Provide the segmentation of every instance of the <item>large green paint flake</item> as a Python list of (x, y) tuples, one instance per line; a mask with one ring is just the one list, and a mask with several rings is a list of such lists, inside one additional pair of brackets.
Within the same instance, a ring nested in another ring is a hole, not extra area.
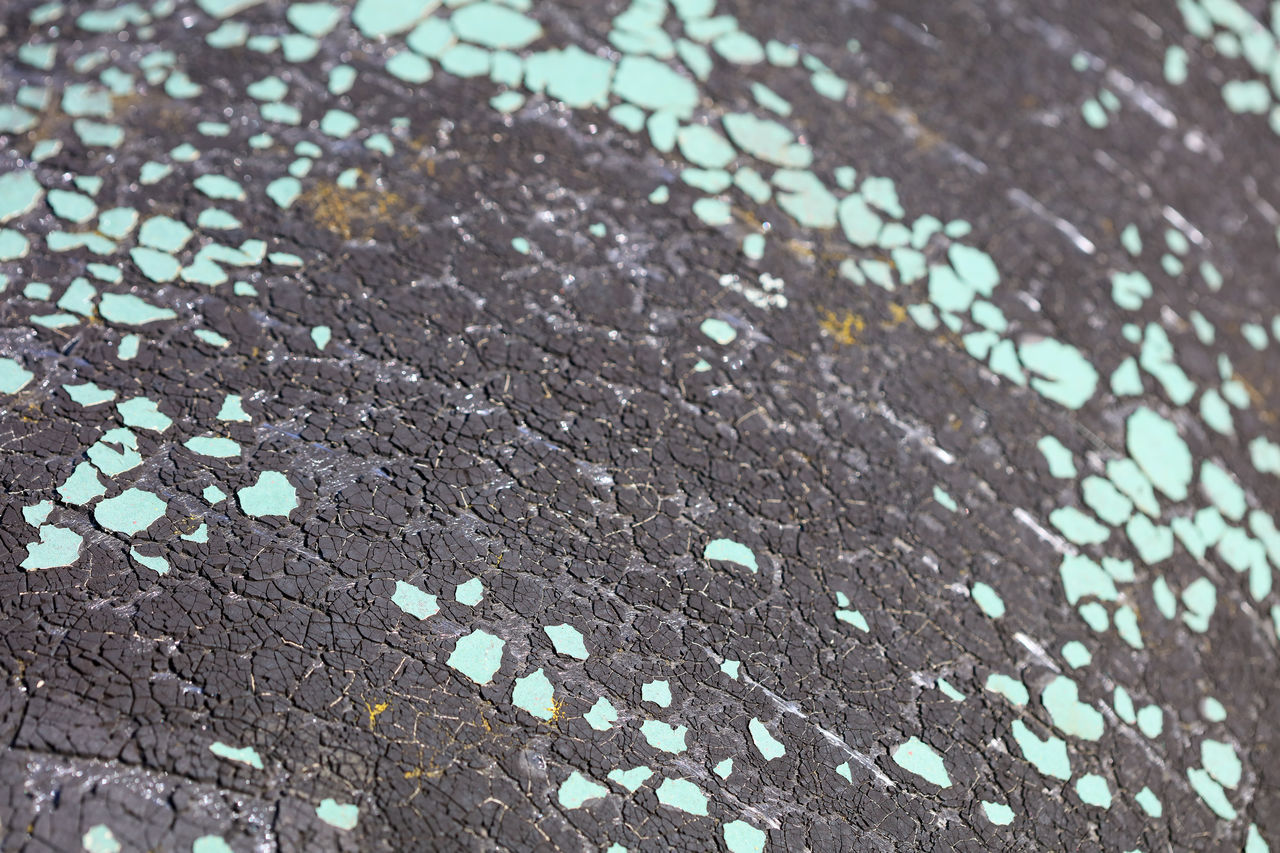
[(581, 632), (572, 626), (567, 624), (544, 627), (545, 632), (551, 640), (558, 654), (566, 655), (581, 660), (586, 660), (589, 654), (585, 646)]
[(501, 665), (505, 641), (482, 630), (476, 629), (469, 634), (459, 638), (447, 662), (449, 666), (457, 670), (478, 684), (489, 684)]
[(1067, 781), (1071, 776), (1071, 770), (1066, 743), (1061, 739), (1051, 735), (1045, 741), (1039, 738), (1020, 720), (1015, 720), (1012, 725), (1012, 733), (1023, 754), (1042, 774)]
[(785, 746), (773, 736), (758, 718), (753, 717), (748, 724), (748, 730), (757, 749), (765, 760), (770, 760), (783, 756), (786, 752)]
[(1193, 471), (1191, 454), (1173, 423), (1144, 406), (1131, 414), (1126, 422), (1126, 445), (1132, 458), (1156, 488), (1175, 501), (1186, 500)]
[(72, 565), (79, 557), (83, 540), (81, 535), (71, 530), (51, 525), (42, 525), (39, 529), (39, 541), (28, 545), (27, 550), (28, 555), (19, 566), (26, 570), (44, 569)]
[(650, 746), (676, 755), (686, 749), (686, 735), (689, 729), (685, 726), (674, 726), (660, 721), (648, 720), (641, 725), (641, 732)]
[(929, 745), (914, 736), (894, 749), (892, 756), (894, 762), (904, 769), (919, 776), (927, 781), (944, 789), (951, 787), (952, 783), (941, 756)]
[(259, 770), (264, 768), (263, 762), (256, 750), (251, 747), (234, 748), (220, 741), (216, 741), (210, 745), (210, 751), (220, 757), (247, 765)]
[(436, 614), (439, 610), (436, 596), (427, 593), (415, 586), (398, 580), (391, 601), (403, 611), (421, 620), (428, 618)]
[(351, 830), (357, 825), (359, 814), (358, 806), (354, 804), (339, 803), (331, 798), (325, 798), (316, 808), (317, 817), (326, 823), (340, 830)]
[(150, 492), (135, 488), (130, 488), (115, 497), (104, 500), (95, 507), (94, 514), (95, 519), (103, 528), (131, 536), (145, 530), (165, 513), (167, 505), (162, 499)]
[(589, 801), (604, 798), (609, 793), (606, 787), (590, 780), (577, 771), (573, 771), (569, 776), (560, 786), (557, 797), (562, 807), (570, 809), (577, 809)]
[(726, 846), (731, 853), (760, 853), (764, 850), (767, 839), (766, 833), (741, 820), (736, 820), (723, 825), (722, 831)]
[(758, 570), (757, 563), (754, 553), (746, 546), (733, 540), (721, 538), (713, 540), (704, 547), (704, 559), (733, 562), (748, 568), (754, 572)]
[(678, 809), (694, 815), (704, 816), (708, 815), (707, 806), (707, 797), (695, 784), (685, 779), (666, 778), (656, 791), (659, 802), (663, 805)]
[(298, 505), (296, 489), (282, 473), (273, 471), (265, 471), (260, 473), (257, 481), (254, 486), (243, 488), (238, 491), (237, 495), (241, 510), (248, 515), (256, 517), (275, 516), (288, 516)]
[(539, 668), (529, 675), (516, 679), (512, 694), (512, 703), (536, 717), (543, 720), (549, 720), (555, 715), (554, 688), (543, 669)]

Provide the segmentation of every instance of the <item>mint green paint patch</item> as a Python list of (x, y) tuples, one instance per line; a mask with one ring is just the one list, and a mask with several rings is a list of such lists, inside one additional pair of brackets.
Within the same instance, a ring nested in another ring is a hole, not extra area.
[[(256, 100), (267, 102), (279, 102), (288, 94), (288, 85), (278, 77), (271, 75), (248, 85), (245, 92)], [(294, 5), (290, 10), (296, 9), (298, 5)]]
[(589, 801), (604, 798), (609, 793), (604, 786), (590, 780), (577, 771), (573, 771), (569, 776), (560, 786), (558, 792), (558, 799), (561, 806), (570, 809), (577, 809)]
[(1138, 650), (1145, 648), (1135, 611), (1127, 605), (1117, 609), (1114, 618), (1115, 627), (1121, 638), (1131, 647)]
[(209, 198), (216, 200), (226, 200), (243, 201), (247, 197), (243, 188), (238, 182), (221, 175), (206, 174), (198, 177), (192, 182), (196, 189)]
[(1045, 397), (1071, 409), (1078, 409), (1091, 398), (1097, 386), (1098, 374), (1085, 357), (1074, 347), (1049, 338), (1043, 338), (1037, 341), (1020, 344), (1018, 350), (1019, 359), (1027, 369), (1044, 377), (1031, 379), (1031, 386)]
[(1095, 774), (1085, 774), (1076, 782), (1076, 791), (1082, 802), (1105, 809), (1109, 809), (1112, 803), (1112, 796), (1105, 778)]
[(1024, 757), (1042, 774), (1066, 781), (1072, 777), (1066, 742), (1052, 735), (1042, 741), (1020, 720), (1015, 720), (1012, 724), (1012, 733)]
[(320, 121), (320, 130), (327, 135), (340, 139), (348, 138), (359, 126), (359, 120), (353, 115), (343, 110), (335, 109), (329, 109)]
[(357, 825), (359, 814), (358, 806), (351, 804), (341, 804), (331, 798), (325, 798), (316, 809), (316, 814), (324, 822), (340, 830), (351, 830)]
[(171, 73), (164, 83), (164, 92), (171, 97), (180, 100), (193, 98), (202, 93), (203, 87), (191, 81), (185, 72), (179, 70)]
[(29, 251), (29, 241), (24, 235), (11, 229), (0, 229), (0, 261), (15, 260), (26, 256)]
[(105, 493), (106, 488), (100, 481), (96, 471), (90, 462), (82, 461), (76, 467), (68, 478), (58, 489), (58, 494), (63, 501), (73, 505), (80, 506), (91, 502)]
[(198, 838), (193, 842), (191, 853), (234, 853), (233, 849), (222, 837), (214, 835), (206, 835)]
[(511, 245), (519, 254), (526, 255), (532, 250), (529, 242), (526, 238), (520, 237), (512, 238)]
[(140, 341), (140, 337), (136, 334), (126, 334), (120, 340), (117, 355), (120, 360), (129, 360), (135, 357), (138, 353)]
[(913, 736), (894, 750), (892, 756), (894, 762), (904, 769), (921, 777), (940, 788), (949, 788), (952, 784), (942, 758), (932, 747)]
[(467, 78), (479, 77), (490, 74), (490, 52), (465, 43), (454, 46), (445, 51), (439, 60), (443, 70), (458, 77)]
[(707, 797), (695, 784), (687, 780), (674, 778), (666, 778), (658, 788), (656, 792), (660, 804), (681, 810), (688, 813), (700, 816), (707, 816)]
[(669, 682), (665, 680), (653, 680), (642, 685), (642, 701), (650, 702), (661, 707), (669, 707), (672, 701), (672, 697)]
[(52, 293), (52, 286), (46, 283), (38, 282), (31, 282), (26, 284), (22, 292), (25, 298), (38, 301), (47, 301), (50, 297)]
[(625, 55), (619, 63), (612, 84), (612, 90), (619, 97), (637, 106), (650, 110), (666, 110), (683, 119), (689, 119), (698, 102), (698, 92), (696, 86), (663, 63), (650, 57)]
[(681, 179), (687, 184), (708, 193), (720, 193), (730, 186), (732, 179), (728, 172), (719, 169), (713, 170), (708, 170), (692, 168), (688, 168), (681, 171)]
[(146, 529), (163, 515), (166, 509), (166, 503), (153, 493), (135, 488), (130, 488), (119, 495), (102, 501), (94, 510), (94, 517), (97, 523), (108, 530), (132, 536)]
[(633, 133), (638, 133), (644, 128), (645, 118), (644, 111), (633, 105), (624, 103), (615, 106), (609, 110), (609, 116), (616, 122)]
[(97, 213), (97, 206), (90, 197), (79, 193), (60, 189), (53, 189), (48, 191), (46, 198), (50, 207), (59, 218), (78, 224), (86, 223), (95, 217)]
[(147, 247), (138, 247), (131, 250), (130, 256), (141, 272), (148, 278), (155, 282), (162, 283), (174, 280), (178, 275), (181, 269), (181, 265), (173, 256), (161, 251)]
[(741, 662), (736, 660), (730, 660), (726, 659), (721, 663), (720, 668), (722, 672), (734, 680), (738, 680)]
[(1060, 575), (1068, 603), (1074, 605), (1083, 598), (1092, 596), (1105, 601), (1116, 601), (1118, 594), (1113, 579), (1095, 562), (1085, 555), (1073, 554), (1064, 557), (1060, 566)]
[(342, 8), (328, 3), (318, 2), (295, 3), (290, 4), (286, 12), (286, 18), (290, 24), (306, 35), (316, 38), (321, 38), (330, 33), (342, 18)]
[(40, 44), (26, 43), (19, 46), (17, 52), (18, 59), (23, 63), (42, 70), (51, 70), (54, 64), (57, 48), (57, 44)]
[(1212, 697), (1207, 697), (1202, 701), (1201, 711), (1205, 718), (1211, 722), (1221, 722), (1225, 720), (1227, 715), (1224, 707), (1220, 701)]
[(477, 628), (469, 634), (459, 638), (447, 662), (450, 667), (457, 670), (478, 684), (489, 684), (500, 667), (505, 641)]
[(527, 59), (525, 65), (525, 84), (532, 91), (543, 92), (571, 107), (580, 108), (606, 105), (614, 68), (613, 63), (585, 52), (575, 45), (562, 50), (553, 50), (535, 54)]
[(161, 320), (173, 320), (178, 314), (174, 311), (153, 305), (132, 293), (104, 293), (97, 307), (97, 312), (107, 321), (124, 325), (144, 325)]
[(1220, 434), (1227, 436), (1235, 435), (1234, 423), (1229, 406), (1216, 389), (1209, 389), (1202, 395), (1199, 406), (1200, 415), (1207, 425)]
[(677, 135), (677, 141), (681, 152), (690, 162), (707, 169), (721, 169), (733, 162), (736, 152), (733, 146), (720, 134), (708, 127), (701, 125), (691, 125), (682, 128)]
[(734, 184), (750, 198), (759, 204), (765, 204), (772, 196), (772, 188), (757, 171), (749, 167), (743, 167), (736, 170), (733, 176)]
[(686, 737), (688, 730), (686, 726), (674, 726), (657, 720), (647, 720), (641, 726), (641, 733), (651, 747), (674, 754), (686, 751)]
[(85, 853), (119, 853), (123, 848), (108, 826), (104, 824), (99, 824), (90, 828), (82, 837), (82, 845)]
[(457, 602), (466, 606), (474, 606), (479, 604), (483, 597), (484, 591), (484, 586), (479, 578), (473, 578), (456, 587), (454, 597)]
[(1136, 310), (1140, 308), (1145, 300), (1153, 295), (1153, 288), (1148, 278), (1138, 270), (1129, 272), (1114, 272), (1111, 277), (1113, 301), (1122, 308), (1129, 310)]
[(1021, 681), (1002, 674), (993, 673), (988, 676), (985, 685), (986, 689), (1003, 696), (1015, 705), (1020, 707), (1026, 705), (1029, 700), (1029, 692)]
[(840, 609), (836, 611), (836, 618), (847, 623), (864, 632), (869, 632), (869, 624), (863, 615), (857, 610)]
[(1133, 503), (1108, 480), (1091, 474), (1082, 481), (1082, 491), (1085, 503), (1104, 521), (1114, 526), (1122, 524), (1131, 517), (1133, 510)]
[(1222, 94), (1224, 101), (1230, 110), (1236, 113), (1256, 114), (1260, 115), (1265, 113), (1271, 105), (1271, 95), (1265, 83), (1257, 80), (1232, 80), (1222, 85)]
[(1160, 511), (1152, 484), (1137, 463), (1130, 458), (1108, 461), (1106, 468), (1107, 477), (1130, 499), (1139, 510), (1150, 516), (1158, 516)]
[(766, 833), (741, 820), (735, 820), (724, 825), (722, 831), (726, 846), (731, 853), (763, 853), (767, 838)]
[[(744, 545), (737, 548), (747, 550), (747, 555), (743, 554), (741, 550), (732, 549), (731, 546), (737, 544), (729, 540), (715, 540), (707, 546), (703, 556), (709, 559), (727, 559), (747, 565), (755, 570), (755, 558)], [(709, 338), (720, 345), (727, 345), (737, 338), (737, 332), (725, 321), (714, 318), (707, 318), (700, 326), (700, 331)], [(712, 557), (708, 552), (713, 549), (722, 554), (731, 552), (737, 556), (728, 556)]]
[(835, 768), (836, 772), (848, 782), (852, 784), (852, 771), (848, 762), (844, 762)]
[(713, 768), (713, 772), (722, 779), (727, 779), (732, 772), (733, 766), (733, 758), (727, 758), (716, 764)]
[(736, 30), (722, 34), (713, 40), (712, 47), (725, 59), (736, 64), (743, 65), (757, 64), (765, 60), (765, 52), (759, 41), (752, 36), (740, 30)]
[(123, 142), (124, 132), (122, 128), (112, 125), (81, 118), (73, 121), (73, 129), (84, 145), (92, 147), (103, 147), (116, 148)]
[(1139, 728), (1146, 737), (1153, 739), (1160, 736), (1163, 731), (1163, 711), (1155, 705), (1147, 705), (1137, 711), (1136, 720)]
[(743, 240), (742, 246), (744, 255), (751, 260), (758, 260), (763, 257), (765, 246), (765, 239), (764, 235), (756, 233), (747, 235)]
[(259, 770), (264, 768), (263, 762), (256, 750), (251, 747), (234, 748), (220, 741), (216, 741), (209, 746), (211, 752), (219, 757), (245, 764)]
[(1234, 748), (1229, 744), (1211, 739), (1205, 739), (1200, 746), (1201, 759), (1203, 767), (1214, 779), (1225, 787), (1233, 789), (1239, 785), (1242, 777), (1242, 764)]
[(1092, 660), (1092, 656), (1087, 647), (1082, 643), (1078, 641), (1070, 641), (1062, 647), (1061, 652), (1064, 659), (1071, 668), (1076, 669), (1089, 665)]
[(964, 700), (965, 696), (944, 678), (938, 678), (936, 684), (939, 690), (949, 699), (954, 702), (960, 702)]
[(1174, 349), (1164, 329), (1153, 323), (1147, 325), (1139, 360), (1140, 366), (1158, 380), (1165, 392), (1175, 404), (1181, 406), (1187, 404), (1195, 394), (1196, 385), (1174, 361)]
[(748, 730), (757, 749), (765, 760), (770, 760), (780, 757), (786, 753), (785, 746), (773, 736), (758, 718), (753, 717), (748, 724)]
[(524, 95), (514, 91), (507, 91), (499, 94), (490, 99), (490, 106), (498, 112), (505, 115), (511, 114), (519, 110), (524, 104), (526, 100)]
[(695, 215), (709, 226), (718, 226), (727, 225), (732, 222), (732, 212), (728, 203), (718, 199), (708, 198), (702, 198), (693, 203), (692, 209)]
[(247, 422), (251, 420), (250, 416), (245, 412), (242, 406), (242, 399), (241, 395), (228, 394), (225, 398), (220, 410), (216, 416), (217, 420), (231, 422)]
[(87, 317), (92, 316), (94, 310), (93, 301), (98, 291), (84, 277), (77, 277), (71, 283), (57, 302), (57, 306), (64, 310)]
[(224, 336), (211, 330), (205, 329), (198, 329), (193, 331), (193, 335), (198, 339), (206, 343), (219, 348), (224, 348), (230, 345), (230, 340)]
[(62, 111), (71, 116), (84, 116), (111, 117), (112, 111), (110, 92), (104, 87), (91, 83), (75, 83), (64, 87), (61, 103)]
[(207, 523), (201, 523), (198, 528), (190, 534), (184, 534), (180, 535), (181, 539), (201, 544), (207, 543), (209, 538), (208, 531), (208, 527)]
[(98, 263), (90, 263), (86, 265), (87, 271), (98, 280), (107, 282), (118, 283), (123, 280), (123, 274), (117, 267), (106, 264)]
[(1149, 787), (1144, 786), (1142, 790), (1135, 796), (1135, 801), (1150, 817), (1158, 819), (1162, 817), (1163, 813), (1163, 807), (1161, 802), (1157, 796), (1153, 793)]
[(0, 224), (29, 212), (34, 209), (44, 195), (44, 190), (32, 172), (23, 170), (0, 175)]
[(714, 539), (705, 546), (703, 557), (708, 560), (717, 560), (733, 562), (748, 568), (754, 572), (758, 570), (756, 558), (753, 552), (746, 546), (731, 539)]
[(1244, 853), (1270, 853), (1270, 848), (1261, 835), (1255, 823), (1250, 825), (1247, 835)]
[(228, 438), (208, 436), (198, 436), (190, 439), (184, 443), (185, 447), (195, 453), (214, 458), (229, 458), (241, 455), (241, 449), (238, 443)]
[(155, 216), (146, 220), (139, 229), (138, 240), (139, 244), (170, 253), (177, 252), (184, 248), (194, 232), (183, 223), (166, 216)]
[(144, 185), (154, 185), (170, 175), (173, 171), (173, 165), (152, 161), (148, 161), (141, 166), (139, 174), (139, 182)]
[(411, 584), (407, 584), (402, 580), (396, 580), (396, 592), (392, 597), (392, 603), (411, 616), (421, 619), (428, 619), (440, 612), (440, 608), (434, 597)]
[(103, 234), (113, 239), (121, 239), (128, 235), (134, 228), (139, 218), (137, 211), (131, 208), (113, 208), (102, 213), (98, 221), (98, 230)]
[(431, 79), (434, 75), (431, 63), (426, 59), (415, 53), (409, 52), (401, 52), (388, 59), (385, 66), (388, 73), (403, 81), (413, 84), (421, 84)]
[(460, 38), (493, 49), (514, 49), (524, 47), (542, 36), (542, 28), (538, 22), (508, 7), (484, 0), (464, 7), (453, 14), (449, 22)]
[(1187, 777), (1192, 787), (1210, 809), (1220, 818), (1227, 821), (1235, 820), (1237, 812), (1228, 799), (1222, 786), (1211, 778), (1207, 772), (1199, 768), (1188, 768)]
[(639, 766), (627, 771), (616, 769), (607, 774), (607, 778), (629, 791), (633, 793), (646, 781), (653, 775), (653, 770), (646, 766)]
[(1245, 493), (1234, 480), (1229, 473), (1215, 463), (1207, 461), (1201, 465), (1200, 480), (1202, 489), (1213, 505), (1226, 517), (1235, 521), (1241, 520), (1247, 508)]
[(64, 313), (54, 313), (56, 314), (34, 315), (30, 316), (30, 321), (35, 324), (48, 328), (57, 329), (76, 325), (80, 322), (75, 316)]
[(296, 489), (282, 473), (273, 471), (265, 471), (260, 473), (254, 486), (243, 488), (238, 491), (237, 496), (241, 509), (247, 514), (255, 517), (274, 516), (286, 516), (298, 506)]
[(62, 149), (62, 140), (40, 140), (33, 145), (32, 154), (32, 160), (36, 162), (41, 162), (52, 157), (57, 155)]
[(582, 718), (595, 730), (604, 731), (610, 729), (619, 718), (617, 711), (608, 699), (601, 697)]
[(545, 721), (551, 719), (555, 712), (554, 697), (554, 688), (541, 667), (540, 668), (529, 675), (516, 679), (512, 694), (512, 702), (532, 715)]
[(283, 176), (272, 181), (267, 185), (266, 190), (268, 197), (282, 209), (288, 209), (296, 200), (300, 196), (302, 188), (300, 181), (292, 176)]
[(551, 640), (557, 653), (585, 661), (589, 655), (584, 643), (582, 634), (573, 626), (566, 624), (557, 625), (544, 627), (544, 631)]
[[(108, 431), (93, 445), (86, 452), (90, 461), (103, 473), (110, 477), (131, 469), (141, 464), (142, 458), (137, 452), (137, 438), (129, 429), (117, 428)], [(108, 445), (113, 445), (121, 449), (117, 451)]]
[(836, 198), (812, 172), (783, 169), (774, 173), (772, 182), (778, 189), (777, 203), (789, 215), (803, 226), (818, 229), (830, 229), (836, 227), (839, 205)]
[(14, 359), (0, 356), (0, 393), (11, 394), (16, 393), (26, 386), (34, 377), (33, 373), (25, 369)]
[(39, 538), (38, 542), (27, 545), (27, 556), (19, 566), (26, 571), (67, 566), (73, 564), (79, 557), (83, 540), (81, 535), (68, 529), (51, 525), (43, 525), (38, 528)]
[(282, 266), (290, 266), (294, 267), (301, 266), (303, 262), (302, 258), (295, 254), (280, 252), (273, 252), (268, 255), (268, 259), (271, 263)]
[[(941, 311), (945, 312), (962, 313), (971, 307), (977, 292), (953, 270), (949, 267), (939, 265), (932, 268), (929, 276), (928, 295), (931, 303)], [(866, 211), (872, 216), (876, 216), (867, 207)], [(850, 196), (846, 202), (860, 197)], [(858, 244), (851, 235), (850, 241)], [(846, 235), (850, 235), (847, 228)]]
[(983, 800), (981, 803), (985, 817), (992, 824), (998, 826), (1006, 826), (1013, 822), (1015, 816), (1013, 811), (1009, 806), (995, 802)]
[(1099, 740), (1104, 731), (1103, 715), (1088, 704), (1078, 701), (1078, 688), (1074, 681), (1064, 676), (1057, 676), (1046, 686), (1041, 695), (1041, 700), (1048, 711), (1054, 725), (1065, 734), (1093, 741)]
[(1187, 487), (1192, 477), (1192, 459), (1190, 451), (1180, 437), (1174, 424), (1148, 408), (1143, 407), (1134, 412), (1126, 421), (1126, 445), (1132, 458), (1141, 468), (1156, 488), (1175, 501), (1186, 500), (1188, 492)]
[(825, 70), (814, 73), (810, 78), (813, 89), (822, 96), (835, 101), (843, 101), (847, 93), (848, 83), (830, 71)]
[(117, 410), (126, 426), (160, 432), (166, 431), (172, 424), (172, 419), (159, 412), (157, 402), (145, 397), (138, 397), (121, 402), (117, 404)]
[(997, 619), (1002, 618), (1006, 611), (1004, 602), (992, 587), (982, 582), (973, 583), (971, 594), (974, 601), (988, 618)]
[(351, 14), (351, 21), (366, 38), (372, 39), (407, 31), (427, 15), (433, 12), (440, 4), (439, 0), (358, 0)]
[(756, 82), (751, 85), (752, 95), (760, 106), (785, 117), (790, 115), (792, 111), (792, 105), (784, 98), (762, 83)]
[(35, 127), (37, 120), (37, 116), (28, 110), (16, 105), (0, 105), (0, 132), (11, 134), (23, 134)]
[(1061, 507), (1050, 513), (1050, 522), (1071, 542), (1078, 545), (1098, 544), (1107, 540), (1110, 535), (1110, 529), (1095, 520), (1087, 514), (1074, 507)]
[(934, 500), (948, 510), (953, 513), (958, 511), (958, 506), (954, 499), (944, 490), (939, 486), (934, 486), (933, 493)]
[(766, 56), (769, 62), (778, 67), (793, 67), (797, 64), (799, 57), (799, 49), (775, 40), (771, 40), (766, 43)]
[(651, 115), (647, 121), (647, 126), (651, 142), (655, 148), (664, 153), (669, 153), (675, 148), (679, 126), (677, 118), (672, 112), (660, 111)]

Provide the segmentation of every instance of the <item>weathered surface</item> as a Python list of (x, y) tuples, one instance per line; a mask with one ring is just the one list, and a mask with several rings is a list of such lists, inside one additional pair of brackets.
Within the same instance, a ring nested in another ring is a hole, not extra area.
[(782, 3), (377, 2), (161, 2), (5, 6), (0, 124), (0, 384), (3, 508), (0, 609), (2, 848), (25, 850), (494, 850), (1265, 849), (1280, 838), (1277, 749), (1280, 460), (1276, 423), (1276, 136), (1280, 58), (1264, 3)]

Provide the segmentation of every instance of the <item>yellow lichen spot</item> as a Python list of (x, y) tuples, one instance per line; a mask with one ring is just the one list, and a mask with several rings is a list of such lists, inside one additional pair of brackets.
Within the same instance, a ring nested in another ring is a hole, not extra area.
[(906, 308), (898, 303), (890, 303), (888, 307), (890, 314), (890, 321), (880, 324), (885, 328), (891, 329), (896, 327), (905, 321), (909, 316)]
[(564, 710), (564, 704), (563, 700), (552, 698), (551, 704), (548, 710), (552, 713), (548, 723), (552, 724), (556, 723), (565, 717)]
[(821, 328), (833, 337), (838, 344), (845, 345), (851, 345), (856, 343), (856, 336), (865, 330), (865, 321), (862, 316), (846, 310), (839, 315), (824, 308), (819, 308), (824, 317), (820, 322)]
[(414, 770), (408, 771), (404, 773), (404, 779), (412, 779), (419, 778), (423, 772), (421, 768), (415, 768)]
[(368, 716), (368, 722), (370, 730), (374, 730), (377, 717), (389, 708), (389, 704), (385, 702), (380, 702), (375, 705), (371, 705), (366, 699), (364, 703)]

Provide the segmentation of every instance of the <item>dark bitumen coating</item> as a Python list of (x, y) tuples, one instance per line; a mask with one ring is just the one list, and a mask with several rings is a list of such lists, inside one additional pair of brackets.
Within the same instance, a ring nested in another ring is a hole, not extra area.
[[(1278, 63), (1265, 4), (1008, 2), (661, 3), (534, 2), (302, 4), (163, 0), (158, 4), (10, 3), (0, 17), (0, 224), (30, 241), (6, 255), (0, 318), (0, 735), (0, 848), (7, 850), (733, 850), (1264, 850), (1280, 841), (1277, 662), (1280, 468), (1276, 413), (1278, 187), (1266, 63)], [(592, 91), (593, 67), (567, 64), (571, 45), (613, 64), (613, 94)], [(731, 128), (734, 112), (778, 122), (794, 149)], [(663, 144), (662, 121), (717, 131)], [(118, 145), (94, 145), (84, 120), (123, 130)], [(57, 231), (94, 235), (101, 245), (61, 250)], [(770, 200), (752, 199), (746, 165), (773, 183)], [(126, 234), (98, 215), (120, 207), (139, 213)], [(938, 232), (905, 252), (923, 216), (937, 217)], [(651, 134), (622, 105), (662, 114)], [(19, 45), (55, 45), (51, 68)], [(333, 80), (339, 63), (357, 71), (348, 91)], [(374, 32), (417, 8), (396, 33)]]

